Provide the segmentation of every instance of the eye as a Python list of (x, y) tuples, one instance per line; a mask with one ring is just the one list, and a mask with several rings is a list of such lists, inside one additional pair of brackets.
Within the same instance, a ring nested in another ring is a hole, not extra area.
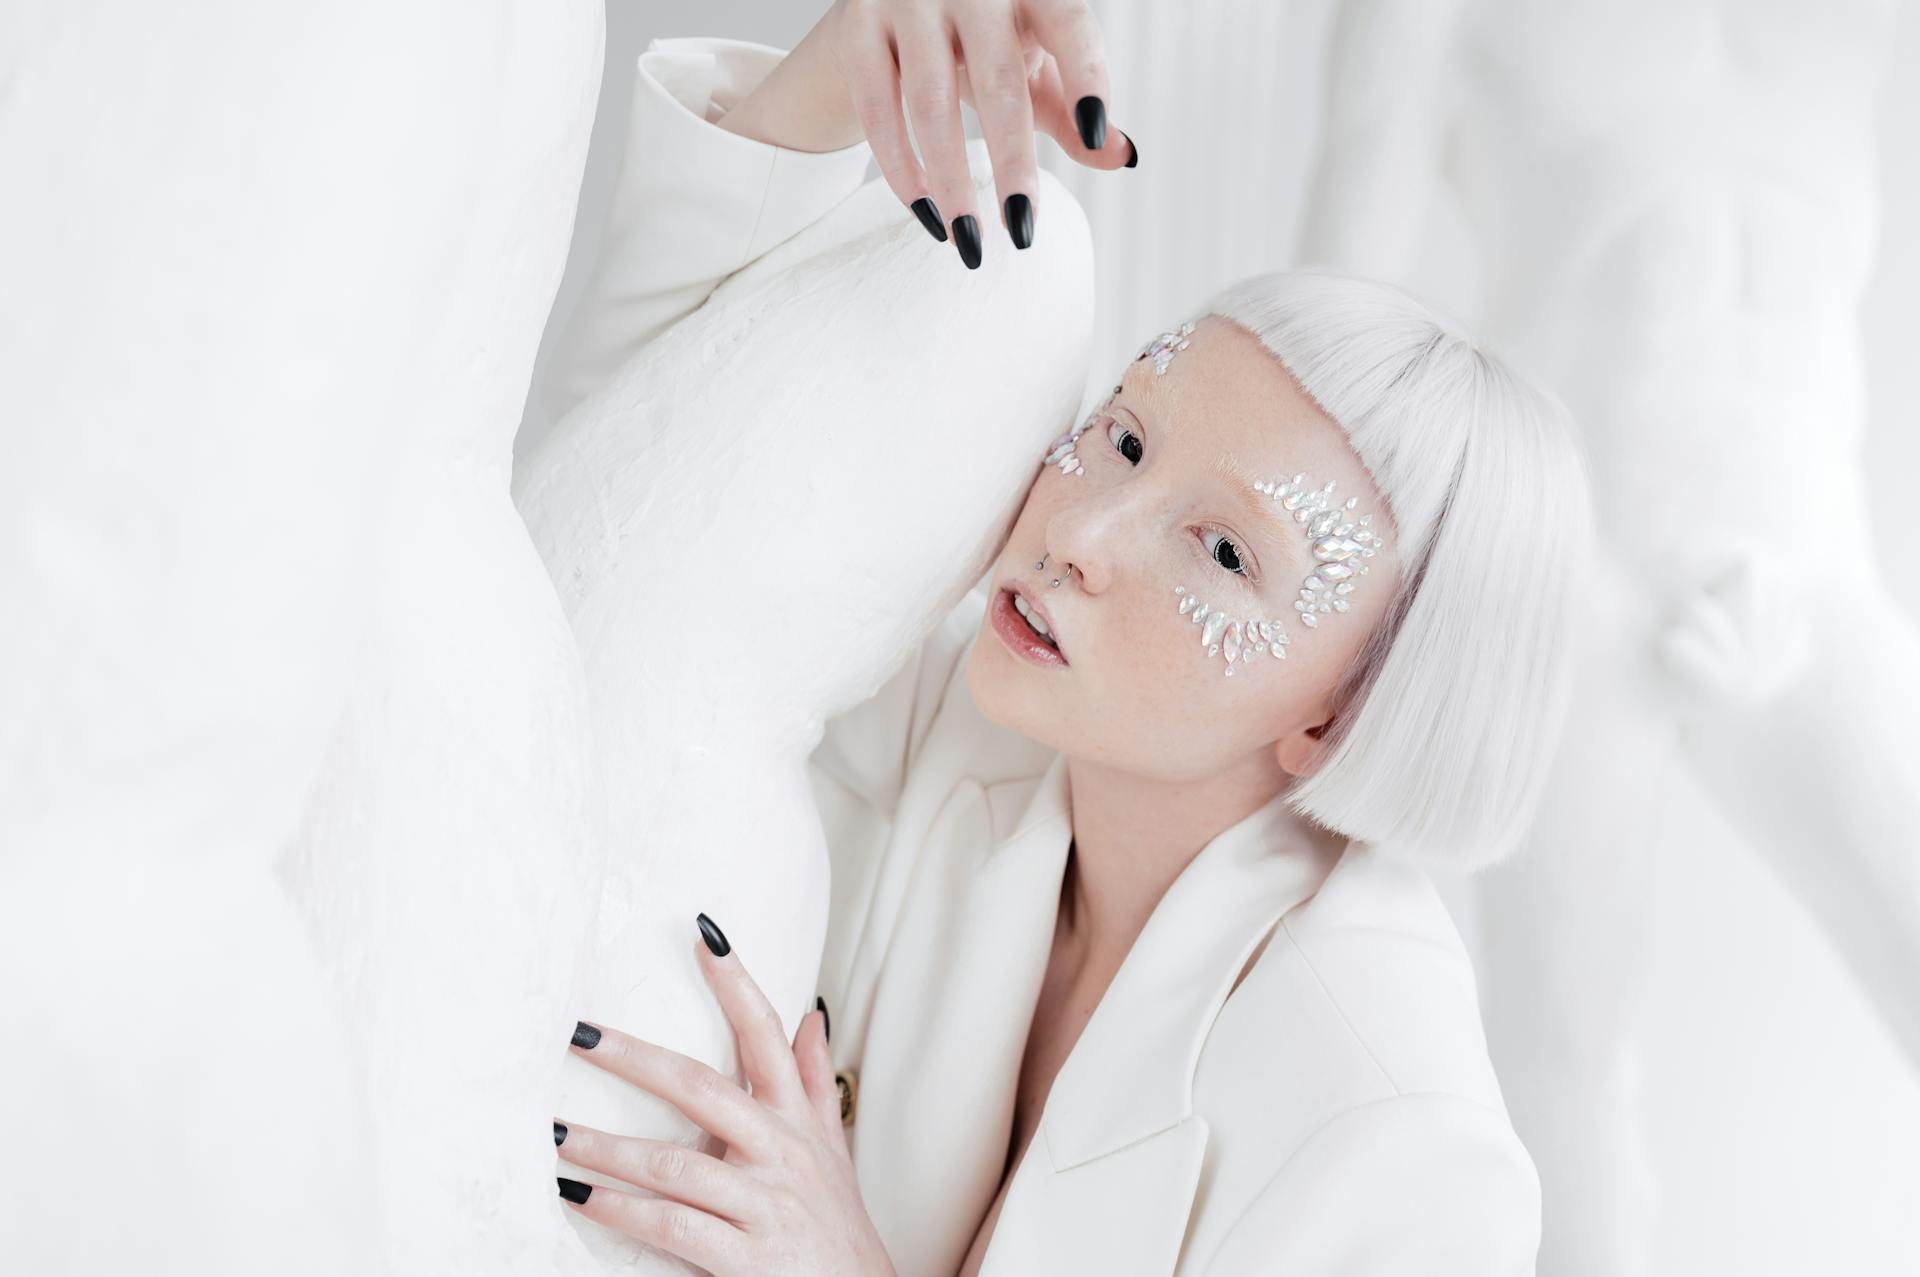
[(1233, 541), (1217, 533), (1208, 532), (1203, 534), (1202, 539), (1204, 543), (1210, 536), (1219, 538), (1208, 549), (1210, 557), (1225, 570), (1251, 580), (1251, 574), (1246, 571), (1237, 547)]
[[(1143, 446), (1137, 435), (1117, 420), (1110, 420), (1107, 429), (1107, 438), (1120, 453), (1129, 460), (1130, 464), (1138, 466), (1143, 450)], [(1132, 451), (1119, 442), (1120, 438), (1133, 439)]]

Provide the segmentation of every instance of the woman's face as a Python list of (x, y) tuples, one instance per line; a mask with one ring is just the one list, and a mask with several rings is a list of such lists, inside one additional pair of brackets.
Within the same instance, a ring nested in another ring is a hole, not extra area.
[[(1333, 688), (1386, 611), (1398, 574), (1393, 528), (1384, 503), (1341, 428), (1321, 411), (1259, 340), (1233, 322), (1210, 314), (1197, 321), (1185, 347), (1167, 351), (1162, 374), (1152, 353), (1128, 364), (1114, 394), (1090, 415), (1065, 464), (1043, 465), (992, 573), (994, 591), (967, 669), (971, 694), (988, 718), (1072, 756), (1164, 780), (1201, 780), (1274, 751), (1283, 770), (1302, 776), (1313, 770)], [(1352, 526), (1347, 537), (1376, 551), (1345, 558), (1352, 574), (1318, 592), (1333, 607), (1308, 626), (1294, 605), (1309, 577), (1340, 577), (1340, 570), (1316, 574), (1314, 523)], [(1035, 641), (1010, 601), (1016, 584), (1050, 616), (1058, 653), (1020, 654)], [(1309, 507), (1320, 499), (1335, 518), (1301, 521), (1253, 485), (1285, 485), (1299, 473)], [(1271, 646), (1253, 623), (1269, 620), (1285, 638), (1283, 660), (1256, 649), (1227, 665), (1228, 631), (1212, 614), (1239, 623), (1243, 649)]]

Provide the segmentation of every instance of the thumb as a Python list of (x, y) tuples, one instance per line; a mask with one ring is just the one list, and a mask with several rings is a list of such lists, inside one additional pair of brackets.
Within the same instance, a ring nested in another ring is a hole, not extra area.
[(803, 1016), (794, 1041), (796, 1064), (808, 1102), (837, 1148), (846, 1149), (837, 1079), (826, 1036), (826, 1017), (823, 1009)]

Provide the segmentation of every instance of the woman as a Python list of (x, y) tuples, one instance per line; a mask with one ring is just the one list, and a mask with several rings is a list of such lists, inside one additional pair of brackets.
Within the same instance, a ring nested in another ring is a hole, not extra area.
[[(890, 819), (831, 828), (836, 900), (821, 984), (841, 1027), (828, 1049), (824, 1005), (792, 1042), (713, 920), (700, 917), (701, 961), (736, 1031), (750, 1091), (694, 1061), (604, 1026), (582, 1025), (574, 1052), (667, 1099), (729, 1146), (723, 1159), (557, 1121), (559, 1156), (649, 1194), (560, 1182), (574, 1210), (717, 1273), (1528, 1273), (1539, 1239), (1539, 1188), (1488, 1061), (1467, 952), (1417, 859), (1470, 868), (1502, 855), (1525, 829), (1561, 718), (1567, 604), (1586, 557), (1587, 500), (1569, 425), (1556, 405), (1392, 288), (1303, 271), (1245, 280), (1151, 342), (1077, 428), (1054, 442), (989, 577), (877, 697), (835, 722), (815, 759), (819, 776)], [(800, 211), (830, 202), (808, 171), (854, 183), (862, 128), (903, 206), (929, 198), (970, 267), (971, 181), (941, 171), (948, 123), (915, 117), (931, 172), (898, 146), (897, 86), (876, 51), (897, 48), (911, 111), (930, 73), (973, 91), (951, 43), (917, 34), (957, 26), (971, 67), (1025, 63), (1028, 98), (982, 112), (1009, 239), (1031, 241), (1031, 127), (1044, 128), (1081, 162), (1117, 168), (1136, 155), (1083, 99), (1106, 97), (1092, 26), (1061, 7), (944, 4), (840, 4), (753, 87), (748, 46), (702, 42), (743, 96), (720, 114), (682, 98), (724, 162), (686, 170), (729, 174), (759, 225), (773, 189)], [(606, 327), (599, 347), (612, 361), (636, 338)], [(692, 309), (709, 278), (660, 313)], [(738, 137), (766, 148), (745, 165)]]

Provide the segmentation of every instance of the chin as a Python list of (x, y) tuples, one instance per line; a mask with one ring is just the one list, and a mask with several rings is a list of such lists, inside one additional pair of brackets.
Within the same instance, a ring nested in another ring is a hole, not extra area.
[(1033, 695), (1033, 683), (1021, 678), (1028, 672), (1012, 654), (1007, 652), (993, 633), (984, 627), (967, 660), (965, 672), (968, 690), (975, 706), (983, 716), (995, 724), (1051, 749), (1062, 750), (1063, 746), (1052, 729), (1055, 725), (1042, 702)]

